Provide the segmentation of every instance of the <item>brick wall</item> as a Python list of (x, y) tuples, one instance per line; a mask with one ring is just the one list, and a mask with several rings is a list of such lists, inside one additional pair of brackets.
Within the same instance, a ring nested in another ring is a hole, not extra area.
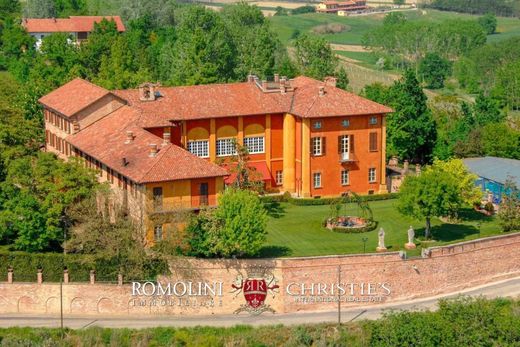
[[(341, 283), (346, 292), (340, 296), (343, 308), (385, 302), (392, 302), (447, 293), (502, 279), (520, 276), (520, 233), (516, 233), (448, 246), (431, 248), (427, 257), (403, 260), (396, 252), (381, 254), (296, 258), (248, 260), (216, 260), (180, 259), (171, 262), (172, 276), (159, 279), (163, 283), (174, 283), (186, 279), (191, 280), (194, 285), (199, 282), (221, 282), (221, 295), (207, 295), (159, 297), (155, 301), (150, 297), (139, 296), (131, 297), (132, 285), (71, 283), (63, 285), (63, 306), (65, 315), (136, 315), (173, 314), (177, 315), (218, 314), (230, 314), (246, 303), (243, 292), (232, 293), (232, 284), (237, 282), (238, 274), (247, 279), (247, 268), (262, 266), (273, 274), (280, 289), (273, 295), (268, 295), (265, 302), (278, 313), (287, 312), (333, 310), (337, 308), (336, 300), (338, 291), (331, 293), (330, 287)], [(0, 282), (0, 313), (57, 313), (60, 309), (60, 285), (55, 283), (45, 283), (45, 273), (43, 283), (17, 283), (14, 268), (14, 283)], [(288, 295), (287, 286), (292, 294), (297, 294), (303, 287), (305, 295)], [(389, 287), (389, 295), (383, 287)]]

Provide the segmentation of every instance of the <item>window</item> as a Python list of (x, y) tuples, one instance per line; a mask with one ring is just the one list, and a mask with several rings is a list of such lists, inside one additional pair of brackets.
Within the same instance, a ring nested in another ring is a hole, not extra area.
[(369, 182), (372, 183), (376, 182), (376, 169), (374, 168), (369, 168), (368, 175)]
[(203, 206), (208, 205), (208, 200), (209, 190), (208, 183), (201, 183), (199, 187), (200, 199), (200, 205)]
[(320, 121), (315, 121), (313, 124), (313, 128), (316, 129), (321, 129), (322, 127), (322, 122)]
[(282, 185), (283, 183), (283, 171), (279, 170), (277, 172), (276, 170), (275, 176), (275, 180), (277, 185)]
[(377, 133), (375, 132), (371, 132), (369, 136), (369, 150), (372, 151), (376, 151), (378, 150), (377, 141)]
[(341, 123), (343, 127), (349, 127), (350, 125), (350, 121), (347, 119), (342, 120), (342, 123)]
[(244, 140), (244, 145), (247, 147), (250, 154), (260, 153), (264, 153), (264, 137), (245, 137)]
[(349, 185), (349, 171), (347, 170), (342, 170), (341, 173), (341, 185), (346, 186), (344, 185)]
[(156, 225), (154, 228), (154, 239), (157, 243), (157, 241), (161, 241), (163, 238), (163, 230), (162, 225)]
[(219, 156), (228, 156), (236, 154), (236, 147), (235, 142), (233, 138), (227, 138), (223, 139), (218, 139), (216, 142), (216, 155)]
[(323, 137), (315, 137), (311, 139), (311, 152), (313, 156), (320, 156), (325, 154), (325, 138)]
[(153, 190), (153, 205), (155, 210), (159, 210), (162, 209), (163, 201), (163, 192), (162, 187), (154, 187)]
[(314, 173), (313, 176), (313, 184), (314, 188), (321, 188), (322, 186), (321, 177), (321, 173)]
[(198, 140), (194, 141), (188, 141), (188, 151), (195, 155), (199, 157), (206, 158), (210, 157), (209, 156), (209, 141), (207, 140)]
[(371, 125), (376, 125), (377, 123), (377, 118), (376, 116), (372, 116), (371, 118), (370, 116), (369, 123)]

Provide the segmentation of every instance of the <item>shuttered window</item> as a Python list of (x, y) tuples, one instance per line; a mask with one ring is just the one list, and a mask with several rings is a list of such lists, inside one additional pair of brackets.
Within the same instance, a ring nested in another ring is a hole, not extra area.
[(371, 132), (369, 136), (369, 150), (372, 151), (376, 151), (378, 150), (377, 137), (377, 133), (375, 132)]
[(311, 147), (310, 151), (313, 156), (320, 156), (325, 155), (326, 151), (326, 138), (324, 137), (315, 137), (311, 138)]

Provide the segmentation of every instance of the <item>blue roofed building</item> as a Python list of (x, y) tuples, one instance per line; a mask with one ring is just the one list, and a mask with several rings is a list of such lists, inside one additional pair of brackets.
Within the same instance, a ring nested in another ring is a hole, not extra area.
[(478, 176), (476, 183), (477, 186), (481, 187), (482, 191), (493, 195), (493, 202), (497, 204), (500, 203), (506, 181), (509, 179), (520, 189), (520, 160), (495, 157), (478, 157), (476, 158), (469, 158), (463, 159), (464, 163), (468, 168), (468, 170)]

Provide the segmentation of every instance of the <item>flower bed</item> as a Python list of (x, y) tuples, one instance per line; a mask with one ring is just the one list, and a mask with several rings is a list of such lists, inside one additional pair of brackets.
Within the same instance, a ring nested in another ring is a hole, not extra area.
[(363, 218), (355, 216), (340, 216), (336, 218), (328, 218), (325, 222), (325, 227), (335, 232), (348, 233), (356, 233), (367, 232), (373, 230), (377, 227), (377, 222), (371, 220), (367, 220)]

